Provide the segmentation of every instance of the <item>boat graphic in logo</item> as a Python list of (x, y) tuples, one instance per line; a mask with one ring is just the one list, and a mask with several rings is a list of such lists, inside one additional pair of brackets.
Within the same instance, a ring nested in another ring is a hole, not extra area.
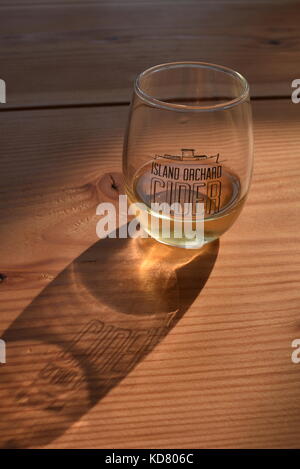
[(154, 158), (154, 159), (158, 159), (162, 158), (170, 160), (185, 161), (187, 162), (204, 161), (212, 159), (217, 165), (219, 162), (219, 153), (215, 155), (210, 156), (206, 155), (199, 155), (195, 154), (195, 149), (189, 149), (183, 148), (185, 149), (181, 149), (181, 155), (172, 155), (168, 154), (160, 155), (156, 154)]

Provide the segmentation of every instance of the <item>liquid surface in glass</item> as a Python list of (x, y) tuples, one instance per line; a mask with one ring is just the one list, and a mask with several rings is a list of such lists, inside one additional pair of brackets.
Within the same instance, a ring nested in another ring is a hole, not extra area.
[[(140, 217), (144, 230), (154, 238), (162, 242), (182, 247), (195, 248), (199, 247), (200, 239), (191, 239), (184, 236), (184, 229), (182, 229), (183, 236), (177, 238), (174, 228), (174, 224), (178, 217), (176, 213), (153, 210), (150, 205), (154, 203), (162, 204), (166, 203), (170, 205), (174, 203), (180, 204), (184, 214), (184, 203), (189, 203), (192, 210), (186, 219), (190, 219), (193, 227), (196, 217), (196, 203), (204, 203), (204, 238), (201, 243), (206, 243), (218, 238), (232, 225), (238, 216), (245, 201), (245, 197), (241, 197), (241, 186), (239, 178), (220, 161), (219, 155), (208, 156), (204, 155), (195, 155), (194, 150), (182, 150), (180, 155), (158, 155), (139, 169), (134, 176), (131, 189), (127, 187), (127, 194), (129, 198), (129, 202), (134, 204), (141, 203), (145, 204), (145, 211), (158, 221), (151, 224), (151, 217)], [(170, 231), (166, 236), (162, 229), (162, 222), (167, 219), (170, 224)]]

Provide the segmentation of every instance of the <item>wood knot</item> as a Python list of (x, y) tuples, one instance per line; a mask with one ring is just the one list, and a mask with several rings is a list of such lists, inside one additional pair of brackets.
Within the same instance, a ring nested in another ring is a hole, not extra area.
[(124, 193), (123, 182), (123, 177), (121, 173), (114, 172), (110, 172), (102, 176), (97, 185), (99, 190), (106, 196), (111, 199), (115, 200), (118, 199), (119, 195), (123, 194)]
[(110, 175), (111, 183), (111, 188), (118, 191), (118, 186), (116, 182), (116, 181), (112, 175)]
[(267, 42), (271, 45), (280, 45), (281, 43), (281, 41), (277, 39), (271, 39)]
[(0, 283), (4, 282), (4, 281), (7, 277), (5, 274), (1, 273), (0, 274)]

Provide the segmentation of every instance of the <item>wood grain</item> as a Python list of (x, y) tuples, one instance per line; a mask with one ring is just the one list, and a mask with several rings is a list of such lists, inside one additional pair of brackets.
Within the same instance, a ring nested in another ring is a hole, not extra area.
[[(179, 321), (145, 358), (115, 386), (90, 406), (75, 421), (70, 418), (63, 434), (53, 432), (53, 420), (31, 407), (23, 408), (24, 416), (14, 437), (25, 428), (26, 418), (35, 417), (38, 427), (49, 432), (48, 447), (148, 448), (279, 447), (297, 448), (300, 442), (300, 366), (291, 363), (291, 340), (300, 337), (299, 308), (300, 234), (300, 164), (299, 109), (288, 100), (269, 100), (254, 103), (255, 133), (255, 164), (252, 188), (245, 208), (232, 229), (222, 237), (212, 271), (203, 287), (195, 296)], [(110, 257), (110, 265), (104, 262), (106, 248), (100, 246), (101, 257), (109, 273), (106, 279), (99, 263), (101, 284), (95, 287), (102, 296), (95, 311), (85, 296), (86, 315), (68, 316), (75, 299), (67, 303), (65, 293), (74, 284), (65, 272), (75, 271), (76, 259), (85, 259), (87, 268), (93, 269), (96, 224), (95, 207), (100, 200), (115, 200), (116, 195), (109, 183), (109, 175), (113, 173), (122, 191), (118, 178), (123, 134), (128, 110), (126, 106), (112, 107), (1, 112), (0, 118), (2, 131), (6, 137), (2, 143), (3, 156), (0, 163), (0, 210), (1, 222), (0, 273), (4, 274), (0, 287), (1, 300), (0, 337), (8, 329), (13, 340), (24, 340), (9, 353), (18, 362), (18, 351), (27, 346), (26, 372), (32, 373), (39, 368), (47, 356), (43, 343), (28, 347), (26, 339), (34, 337), (34, 324), (46, 317), (49, 325), (35, 339), (47, 338), (53, 320), (68, 318), (63, 334), (70, 334), (70, 339), (92, 314), (118, 314), (117, 291), (129, 308), (146, 308), (148, 298), (137, 304), (134, 288), (126, 301), (126, 280), (139, 272), (152, 302), (158, 285), (149, 281), (160, 265), (158, 280), (168, 277), (166, 302), (174, 289), (172, 276), (183, 268), (191, 283), (196, 272), (189, 268), (189, 261), (180, 262), (176, 256), (169, 262), (168, 256), (146, 251), (139, 261), (135, 250), (128, 263), (129, 250), (122, 249)], [(11, 390), (13, 371), (8, 363), (2, 367), (2, 392)], [(151, 260), (146, 272), (140, 262)], [(51, 337), (59, 332), (59, 326), (53, 326)], [(59, 339), (50, 354), (59, 351)], [(115, 287), (111, 276), (120, 274)], [(82, 275), (79, 291), (85, 284)], [(142, 287), (131, 279), (137, 290)], [(204, 266), (197, 271), (204, 276)], [(187, 287), (182, 295), (190, 295)], [(31, 446), (37, 446), (33, 438)]]
[(97, 103), (125, 103), (130, 99), (134, 77), (145, 68), (160, 63), (183, 60), (199, 60), (222, 64), (236, 69), (248, 78), (253, 96), (291, 96), (291, 81), (295, 78), (295, 66), (299, 61), (299, 10), (297, 2), (261, 2), (176, 2), (171, 5), (167, 2), (154, 3), (150, 2), (59, 3), (31, 4), (1, 7), (2, 23), (0, 37), (1, 77), (7, 82), (7, 104), (1, 108), (37, 107)]
[[(86, 1), (82, 0), (56, 0), (56, 5), (69, 4), (109, 4), (113, 3), (120, 4), (126, 4), (135, 5), (141, 3), (161, 4), (162, 3), (172, 5), (170, 4), (174, 4), (174, 0), (90, 0)], [(54, 3), (50, 0), (12, 0), (9, 2), (6, 0), (0, 0), (0, 6), (11, 6), (13, 7), (39, 5), (50, 5)], [(222, 3), (229, 4), (242, 4), (244, 3), (249, 4), (249, 0), (201, 0), (201, 4), (210, 3), (218, 4)], [(282, 0), (254, 0), (250, 3), (262, 4), (261, 3), (267, 4), (282, 3)], [(179, 0), (181, 4), (199, 3), (199, 0)], [(286, 3), (296, 3), (296, 0), (286, 0)]]

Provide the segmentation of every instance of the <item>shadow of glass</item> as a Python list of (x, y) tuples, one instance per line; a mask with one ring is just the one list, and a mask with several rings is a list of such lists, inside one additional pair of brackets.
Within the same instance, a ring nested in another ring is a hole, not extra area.
[(0, 398), (0, 447), (5, 448), (19, 448), (40, 446), (48, 443), (57, 437), (82, 416), (121, 380), (161, 341), (194, 301), (206, 283), (217, 257), (219, 245), (218, 241), (205, 246), (198, 251), (180, 249), (162, 245), (151, 239), (106, 239), (96, 243), (69, 265), (24, 311), (2, 336), (7, 345), (7, 364), (0, 368), (1, 379)]

